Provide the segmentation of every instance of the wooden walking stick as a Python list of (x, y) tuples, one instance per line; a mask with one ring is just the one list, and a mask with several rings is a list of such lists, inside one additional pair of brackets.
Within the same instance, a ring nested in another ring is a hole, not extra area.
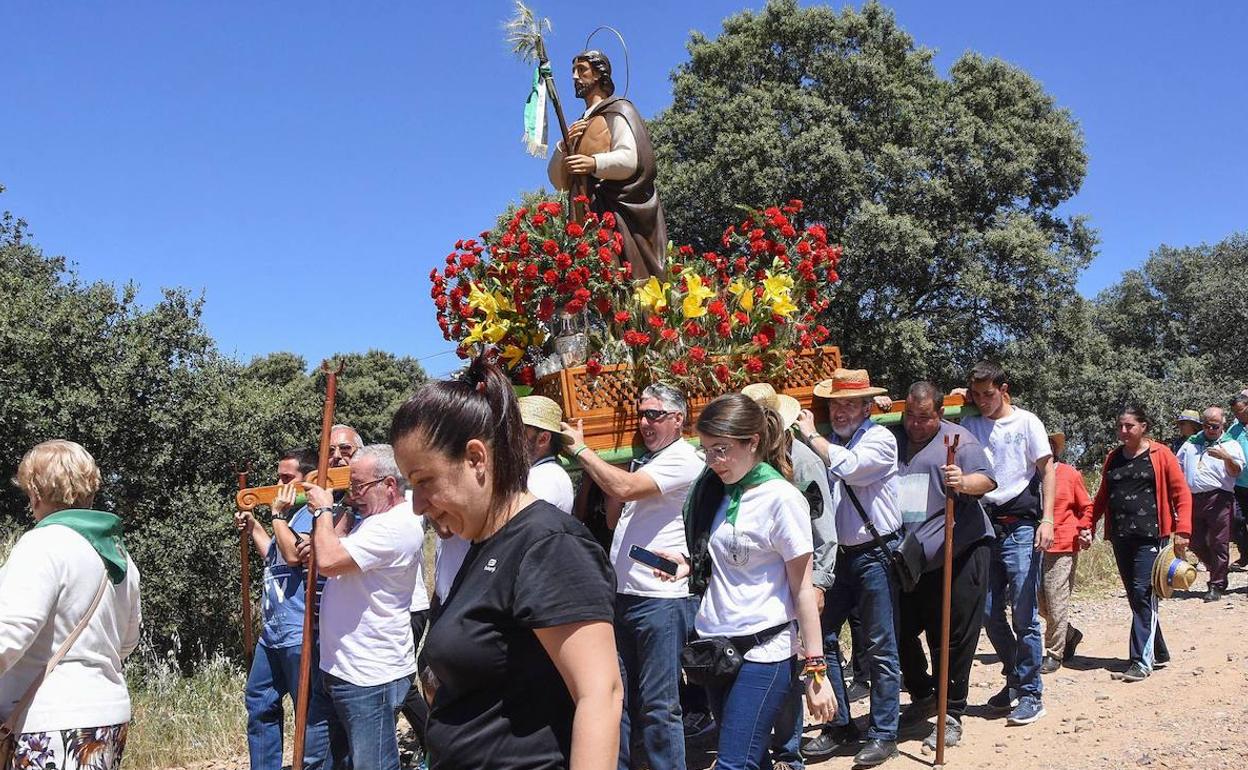
[[(240, 593), (244, 651), (248, 667), (250, 669), (254, 648), (252, 616), (252, 607), (250, 589), (250, 531), (241, 531), (239, 538), (241, 576)], [(250, 469), (250, 462), (245, 469), (237, 469), (237, 482), (240, 491), (247, 488), (247, 479)]]
[[(305, 600), (302, 641), (294, 729), (294, 742), (291, 769), (302, 770), (305, 747), (308, 709), (311, 695), (310, 688), (313, 633), (313, 618), (316, 611), (316, 598), (317, 568), (314, 536), (309, 536), (310, 555), (305, 577)], [(330, 437), (335, 407), (337, 377), (344, 370), (341, 363), (333, 370), (325, 360), (321, 369), (327, 373), (326, 393), (319, 449), (317, 479), (326, 479), (329, 468)]]
[[(952, 583), (955, 493), (946, 487), (943, 578), (941, 612), (941, 637), (939, 655), (938, 705), (935, 767), (944, 768), (945, 737), (945, 726), (948, 709), (948, 697), (950, 642), (950, 622)], [(953, 465), (961, 436), (954, 434), (951, 443), (949, 435), (944, 438), (946, 449), (946, 465)]]

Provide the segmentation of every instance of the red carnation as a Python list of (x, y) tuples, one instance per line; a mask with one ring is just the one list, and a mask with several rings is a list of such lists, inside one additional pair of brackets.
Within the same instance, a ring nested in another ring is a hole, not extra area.
[(660, 335), (665, 341), (674, 342), (679, 338), (679, 334), (675, 329), (669, 328), (664, 328), (660, 330)]
[(581, 225), (574, 222), (571, 222), (566, 225), (565, 230), (569, 236), (577, 238), (581, 237), (584, 233), (584, 229)]
[(559, 277), (556, 271), (552, 269), (547, 269), (542, 276), (546, 284), (553, 286), (557, 284), (559, 280)]
[(530, 263), (523, 268), (523, 274), (525, 278), (531, 280), (535, 279), (539, 276), (540, 272), (538, 265)]
[(689, 352), (689, 357), (699, 363), (704, 362), (707, 356), (707, 352), (702, 346), (693, 346)]
[(544, 253), (548, 255), (553, 256), (559, 252), (559, 245), (553, 240), (548, 239), (543, 242), (541, 247)]
[(454, 265), (448, 265), (444, 272), (445, 276), (449, 278), (455, 277), (459, 272), (458, 268)]
[(460, 261), (463, 268), (470, 268), (476, 266), (478, 260), (474, 253), (466, 253), (461, 257)]
[(671, 370), (675, 375), (683, 376), (688, 374), (688, 366), (683, 360), (676, 360), (671, 365)]
[(730, 372), (728, 366), (722, 363), (716, 365), (714, 368), (714, 373), (717, 379), (724, 383), (728, 383), (730, 376)]
[(543, 297), (539, 304), (538, 313), (539, 320), (546, 321), (550, 320), (554, 313), (554, 302), (552, 298), (548, 297)]
[(586, 372), (590, 377), (595, 377), (602, 373), (602, 364), (598, 358), (590, 358), (585, 365)]
[(559, 253), (555, 258), (555, 266), (561, 270), (566, 270), (572, 266), (572, 260), (571, 256), (565, 253)]
[(611, 232), (605, 228), (600, 228), (596, 234), (597, 241), (604, 244), (609, 242), (611, 239)]
[(614, 319), (617, 324), (622, 325), (628, 323), (631, 319), (631, 314), (626, 311), (620, 311), (615, 313)]
[(547, 220), (546, 216), (540, 213), (535, 213), (531, 219), (532, 224), (536, 226), (540, 226), (545, 224)]
[(686, 334), (692, 337), (697, 337), (705, 335), (705, 331), (701, 325), (693, 321), (690, 321), (685, 324), (684, 329)]
[(714, 299), (708, 306), (708, 312), (713, 315), (722, 318), (727, 317), (728, 313), (725, 303), (719, 299)]
[(647, 317), (647, 322), (656, 329), (661, 329), (665, 325), (664, 321), (661, 317), (654, 315)]
[(576, 196), (572, 201), (579, 204), (587, 204), (591, 201), (586, 195), (582, 194)]
[(755, 356), (747, 357), (745, 364), (746, 370), (752, 373), (758, 373), (762, 371), (764, 367), (764, 365), (761, 359)]
[(747, 324), (749, 321), (749, 316), (745, 312), (741, 311), (737, 311), (734, 313), (734, 317), (738, 324)]
[(569, 314), (576, 314), (582, 311), (586, 304), (581, 300), (577, 299), (572, 299), (565, 306), (565, 311)]
[(726, 320), (717, 323), (716, 330), (719, 335), (725, 337), (730, 336), (732, 328), (730, 322)]

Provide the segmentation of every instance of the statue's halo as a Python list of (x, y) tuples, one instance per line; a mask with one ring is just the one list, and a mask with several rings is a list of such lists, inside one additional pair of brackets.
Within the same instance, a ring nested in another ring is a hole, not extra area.
[(626, 98), (629, 90), (630, 79), (631, 80), (629, 51), (622, 35), (618, 30), (613, 27), (607, 25), (603, 25), (598, 27), (587, 36), (583, 50), (589, 50), (591, 41), (595, 35), (604, 30), (610, 31), (619, 39), (624, 53), (625, 61), (625, 70), (626, 80), (622, 98)]

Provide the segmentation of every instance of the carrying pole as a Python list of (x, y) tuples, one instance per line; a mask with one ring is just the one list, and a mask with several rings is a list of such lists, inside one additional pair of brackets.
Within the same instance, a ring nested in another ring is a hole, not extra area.
[[(313, 617), (319, 609), (316, 605), (316, 586), (318, 579), (314, 536), (309, 536), (310, 551), (305, 576), (305, 599), (303, 623), (303, 633), (295, 716), (292, 770), (302, 770), (303, 766), (308, 711), (311, 694), (310, 689), (312, 650), (314, 631)], [(317, 479), (322, 480), (327, 478), (329, 463), (330, 437), (335, 407), (337, 377), (342, 371), (342, 364), (333, 370), (327, 361), (322, 363), (322, 370), (327, 373), (326, 393), (319, 450)]]
[[(241, 574), (240, 593), (242, 629), (242, 636), (246, 663), (249, 671), (251, 665), (254, 648), (251, 593), (250, 566), (250, 531), (241, 531), (239, 537)], [(247, 478), (250, 470), (240, 470), (236, 473), (239, 490), (247, 489)]]

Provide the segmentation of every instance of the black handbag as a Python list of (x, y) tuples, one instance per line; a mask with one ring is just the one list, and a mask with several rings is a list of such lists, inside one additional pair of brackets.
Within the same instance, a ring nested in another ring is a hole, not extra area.
[(753, 634), (734, 637), (711, 637), (690, 640), (682, 650), (680, 658), (682, 668), (689, 682), (703, 686), (720, 686), (729, 684), (734, 680), (744, 662), (744, 657), (752, 648), (769, 640), (788, 627), (790, 622), (786, 622)]
[(906, 533), (896, 549), (889, 548), (868, 516), (851, 487), (842, 480), (842, 485), (853, 505), (876, 544), (884, 553), (889, 560), (891, 569), (899, 584), (902, 591), (907, 592), (912, 591), (917, 585), (925, 570), (925, 556), (922, 542), (912, 533)]

